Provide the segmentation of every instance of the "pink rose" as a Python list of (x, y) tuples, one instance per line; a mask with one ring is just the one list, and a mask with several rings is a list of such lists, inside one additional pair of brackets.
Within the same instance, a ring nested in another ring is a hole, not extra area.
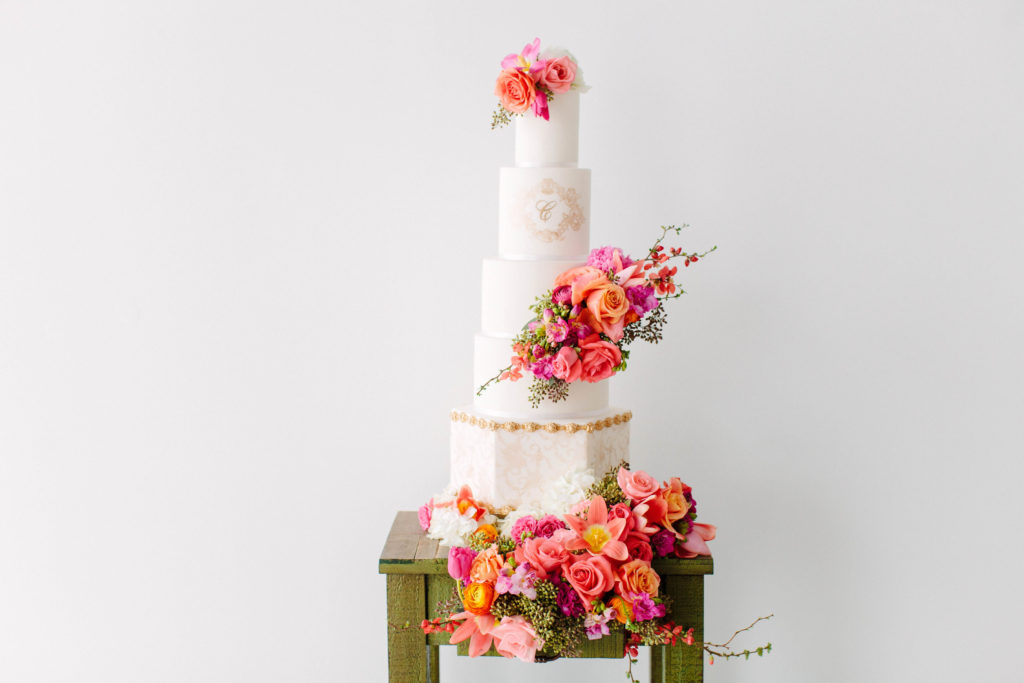
[(534, 662), (537, 649), (543, 647), (544, 641), (539, 637), (534, 629), (524, 617), (517, 615), (503, 617), (500, 622), (491, 632), (496, 650), (505, 657), (511, 658), (515, 657), (527, 662)]
[(576, 534), (573, 530), (566, 528), (560, 528), (553, 531), (550, 540), (551, 540), (563, 546), (571, 540), (576, 538)]
[(500, 73), (496, 82), (494, 94), (498, 96), (502, 107), (512, 113), (523, 113), (531, 108), (536, 94), (534, 82), (530, 77), (517, 69), (505, 69)]
[(564, 93), (569, 91), (576, 76), (577, 66), (567, 55), (556, 59), (548, 60), (539, 74), (539, 82), (554, 93)]
[(660, 487), (658, 483), (655, 479), (645, 472), (641, 471), (632, 472), (624, 468), (620, 468), (617, 477), (617, 481), (624, 494), (633, 502), (636, 503), (660, 492)]
[(582, 380), (591, 383), (600, 381), (612, 376), (615, 372), (615, 368), (621, 364), (621, 352), (614, 344), (600, 340), (599, 335), (593, 334), (579, 342), (582, 353)]
[(427, 531), (429, 528), (432, 516), (432, 498), (431, 501), (420, 507), (418, 511), (418, 520), (423, 531)]
[(621, 535), (619, 541), (628, 533), (633, 530), (635, 525), (631, 508), (622, 502), (611, 507), (608, 511), (608, 517), (609, 521), (617, 518), (626, 519), (626, 524)]
[(577, 593), (588, 612), (592, 610), (592, 601), (599, 599), (603, 594), (612, 588), (615, 582), (615, 575), (611, 564), (604, 556), (585, 553), (581, 555), (571, 555), (568, 563), (562, 565), (563, 575)]
[(545, 538), (530, 538), (515, 550), (515, 559), (518, 564), (529, 563), (537, 575), (542, 579), (546, 579), (571, 557), (569, 553), (565, 548), (564, 544)]
[(469, 578), (471, 567), (476, 556), (477, 552), (467, 547), (453, 547), (449, 549), (448, 568), (448, 572), (451, 577), (456, 580), (462, 582)]
[(578, 354), (571, 347), (562, 347), (552, 362), (553, 373), (556, 378), (561, 379), (567, 382), (574, 382), (579, 379), (582, 371), (582, 363), (580, 363)]
[(652, 546), (645, 534), (634, 532), (626, 536), (625, 543), (631, 560), (639, 560), (650, 563), (654, 555)]
[(546, 538), (551, 538), (555, 531), (566, 528), (565, 524), (558, 516), (548, 514), (541, 518), (537, 523), (536, 536)]

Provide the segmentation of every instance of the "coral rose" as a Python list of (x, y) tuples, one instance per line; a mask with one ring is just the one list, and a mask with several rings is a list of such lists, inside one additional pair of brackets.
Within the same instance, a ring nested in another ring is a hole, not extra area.
[(522, 564), (528, 562), (540, 579), (547, 579), (551, 574), (556, 573), (560, 566), (571, 559), (570, 553), (565, 549), (564, 544), (550, 539), (542, 538), (529, 538), (515, 550), (515, 558), (517, 563)]
[(615, 578), (616, 589), (619, 594), (625, 595), (637, 593), (644, 593), (656, 597), (660, 584), (660, 576), (651, 568), (650, 563), (640, 560), (632, 560), (618, 567)]
[(612, 376), (615, 372), (615, 368), (621, 364), (621, 353), (617, 346), (600, 339), (599, 335), (594, 334), (580, 341), (580, 347), (582, 351), (582, 370), (581, 377), (584, 382), (597, 382)]
[(537, 649), (543, 648), (544, 640), (539, 638), (534, 628), (524, 617), (517, 615), (503, 617), (500, 622), (491, 632), (496, 650), (504, 656), (510, 658), (515, 657), (527, 662), (534, 662)]
[(470, 580), (475, 583), (488, 583), (493, 584), (497, 579), (504, 564), (502, 556), (500, 555), (496, 546), (491, 546), (479, 553), (474, 559), (471, 566), (469, 576)]
[(686, 516), (690, 508), (690, 504), (686, 498), (686, 494), (690, 489), (677, 477), (673, 477), (667, 482), (661, 494), (667, 503), (667, 508), (665, 517), (669, 525)]
[(580, 363), (578, 354), (571, 348), (567, 347), (562, 347), (552, 362), (552, 368), (554, 377), (561, 379), (567, 382), (573, 382), (578, 380), (582, 372), (582, 363)]
[(623, 337), (624, 317), (629, 311), (630, 304), (624, 290), (618, 285), (606, 280), (602, 282), (595, 280), (584, 287), (582, 291), (586, 297), (586, 306), (600, 323), (605, 334), (615, 342)]
[(502, 107), (512, 113), (523, 113), (530, 109), (536, 96), (535, 84), (530, 76), (517, 69), (505, 69), (499, 75), (496, 82), (494, 94), (498, 96)]
[(617, 483), (624, 493), (632, 502), (637, 503), (651, 496), (659, 493), (660, 487), (658, 483), (655, 479), (645, 472), (641, 471), (632, 472), (623, 467), (619, 469), (617, 476)]
[(576, 76), (577, 65), (569, 57), (565, 56), (548, 60), (539, 74), (539, 82), (553, 93), (564, 93), (569, 91)]
[(577, 593), (588, 612), (592, 610), (592, 601), (599, 599), (603, 594), (612, 588), (615, 582), (615, 576), (611, 564), (604, 556), (586, 553), (578, 556), (572, 556), (569, 562), (562, 565), (563, 575)]
[(482, 616), (489, 614), (490, 608), (495, 596), (495, 591), (493, 585), (486, 583), (470, 583), (463, 591), (463, 605), (465, 609), (474, 614)]

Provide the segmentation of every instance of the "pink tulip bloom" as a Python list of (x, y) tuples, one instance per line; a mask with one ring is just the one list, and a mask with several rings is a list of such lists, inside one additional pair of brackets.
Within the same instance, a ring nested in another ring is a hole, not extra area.
[(622, 518), (609, 519), (607, 505), (602, 497), (596, 496), (591, 500), (585, 521), (574, 515), (567, 515), (563, 518), (576, 533), (576, 537), (570, 540), (565, 546), (570, 550), (585, 550), (594, 555), (605, 555), (616, 560), (625, 561), (629, 558), (627, 546), (619, 539), (624, 534), (627, 521)]

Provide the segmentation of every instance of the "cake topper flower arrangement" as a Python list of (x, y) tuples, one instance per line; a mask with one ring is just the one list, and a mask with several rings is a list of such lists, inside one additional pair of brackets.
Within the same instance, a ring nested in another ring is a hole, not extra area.
[[(771, 652), (771, 643), (755, 649), (737, 650), (728, 641), (721, 644), (702, 642), (693, 635), (693, 630), (671, 620), (670, 600), (654, 563), (660, 558), (694, 558), (711, 555), (707, 543), (715, 538), (716, 527), (697, 522), (697, 505), (690, 487), (675, 476), (662, 483), (643, 471), (630, 471), (624, 462), (582, 492), (582, 497), (558, 514), (511, 514), (501, 521), (489, 515), (464, 486), (455, 500), (432, 501), (420, 509), (420, 522), (425, 531), (449, 546), (447, 569), (454, 582), (452, 597), (438, 605), (439, 617), (419, 625), (426, 633), (448, 632), (451, 644), (469, 640), (469, 656), (483, 655), (493, 647), (500, 655), (532, 662), (579, 655), (583, 639), (594, 640), (621, 633), (631, 681), (638, 645), (698, 646), (714, 657), (747, 657)], [(464, 520), (453, 527), (454, 517)]]
[(530, 309), (534, 317), (513, 340), (511, 364), (478, 388), (478, 396), (493, 382), (521, 380), (527, 372), (534, 378), (529, 392), (531, 405), (536, 408), (545, 399), (556, 402), (566, 399), (573, 382), (599, 382), (626, 368), (631, 343), (638, 340), (654, 343), (660, 342), (666, 320), (665, 301), (680, 297), (685, 291), (674, 282), (679, 267), (667, 265), (670, 260), (681, 260), (686, 268), (717, 248), (702, 253), (688, 252), (676, 247), (666, 249), (662, 243), (670, 233), (680, 234), (684, 226), (662, 226), (662, 234), (651, 247), (643, 260), (635, 261), (618, 248), (607, 246), (592, 250), (586, 264), (569, 269), (556, 277), (551, 290), (539, 297)]
[(512, 116), (523, 115), (529, 111), (535, 116), (549, 120), (548, 104), (557, 95), (576, 90), (584, 93), (588, 88), (583, 81), (582, 72), (576, 60), (568, 51), (560, 49), (549, 49), (541, 52), (539, 38), (535, 38), (533, 42), (526, 45), (520, 53), (507, 55), (501, 62), (501, 71), (496, 82), (494, 94), (499, 97), (499, 103), (492, 117), (492, 129), (510, 124)]

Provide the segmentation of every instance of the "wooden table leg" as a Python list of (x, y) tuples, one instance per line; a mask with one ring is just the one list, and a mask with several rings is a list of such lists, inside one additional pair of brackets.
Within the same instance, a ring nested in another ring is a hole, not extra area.
[[(388, 643), (389, 683), (428, 683), (428, 649), (425, 635), (419, 625), (426, 616), (426, 588), (424, 575), (408, 574), (387, 574)], [(438, 648), (434, 646), (430, 648), (436, 658)]]
[(435, 645), (428, 645), (428, 678), (430, 683), (440, 683), (439, 660), (439, 646)]
[(650, 658), (650, 683), (664, 683), (664, 646), (649, 646)]
[[(671, 618), (684, 629), (693, 628), (693, 637), (695, 641), (703, 641), (703, 576), (697, 575), (689, 576), (666, 576), (666, 592), (673, 600)], [(654, 649), (663, 649), (660, 664), (662, 678), (657, 683), (701, 683), (703, 679), (703, 651), (700, 647), (677, 643), (677, 645)], [(652, 677), (655, 671), (652, 661)]]

